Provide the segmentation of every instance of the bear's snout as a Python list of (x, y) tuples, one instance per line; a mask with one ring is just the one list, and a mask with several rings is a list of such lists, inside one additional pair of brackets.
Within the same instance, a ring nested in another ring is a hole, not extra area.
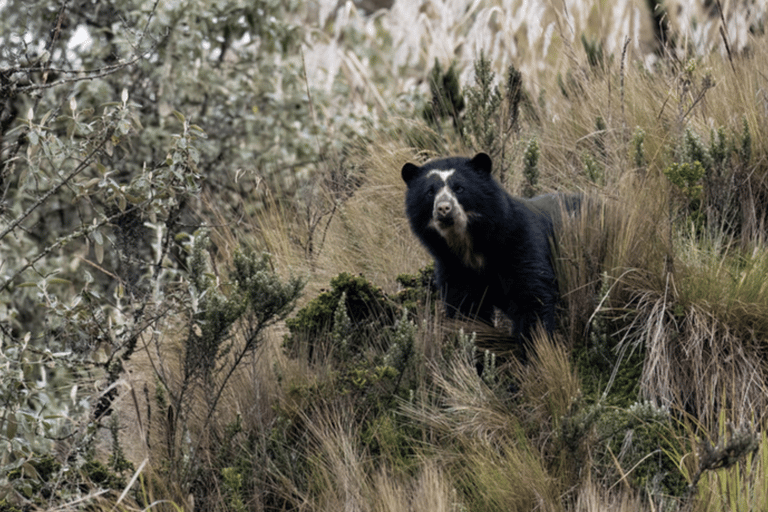
[(452, 209), (452, 205), (449, 200), (445, 200), (436, 203), (435, 208), (436, 213), (438, 218), (442, 218), (450, 215)]
[(455, 220), (455, 216), (460, 213), (456, 210), (460, 207), (456, 203), (455, 199), (450, 192), (444, 189), (436, 196), (433, 208), (433, 218), (444, 226), (449, 226), (453, 224)]
[(433, 218), (437, 223), (439, 225), (445, 228), (453, 226), (456, 220), (456, 217), (459, 213), (453, 202), (449, 198), (444, 200), (439, 200), (435, 202), (433, 212)]

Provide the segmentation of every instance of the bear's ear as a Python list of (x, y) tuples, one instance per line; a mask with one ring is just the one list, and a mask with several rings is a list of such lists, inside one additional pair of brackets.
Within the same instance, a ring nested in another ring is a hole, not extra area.
[(477, 153), (468, 163), (476, 170), (481, 171), (485, 173), (490, 174), (492, 169), (492, 162), (490, 156), (484, 153)]
[(415, 178), (417, 177), (420, 171), (420, 167), (414, 164), (410, 163), (406, 163), (403, 167), (401, 173), (402, 179), (408, 184)]

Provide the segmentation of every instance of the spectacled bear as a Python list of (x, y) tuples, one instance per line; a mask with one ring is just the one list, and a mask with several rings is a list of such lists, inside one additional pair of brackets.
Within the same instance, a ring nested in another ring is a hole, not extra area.
[(512, 320), (515, 339), (530, 340), (531, 331), (539, 321), (550, 334), (555, 329), (555, 311), (558, 295), (550, 245), (561, 207), (571, 210), (579, 207), (579, 197), (548, 194), (530, 199), (514, 198), (491, 176), (492, 162), (488, 155), (480, 153), (472, 158), (454, 157), (434, 160), (420, 166), (410, 163), (404, 165), (400, 174), (407, 185), (406, 212), (412, 230), (435, 259), (436, 282), (450, 318), (457, 313), (491, 323), (495, 306)]

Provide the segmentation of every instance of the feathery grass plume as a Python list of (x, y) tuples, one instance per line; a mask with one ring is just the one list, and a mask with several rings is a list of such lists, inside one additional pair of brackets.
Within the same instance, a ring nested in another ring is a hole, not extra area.
[(506, 437), (513, 437), (520, 424), (515, 417), (508, 414), (509, 399), (503, 379), (490, 387), (477, 372), (475, 335), (460, 331), (449, 338), (451, 347), (438, 356), (427, 360), (428, 368), (427, 381), (430, 385), (419, 394), (419, 400), (403, 405), (403, 414), (426, 429), (431, 435), (450, 443), (473, 439), (487, 440), (492, 443)]
[(539, 508), (546, 510), (559, 510), (562, 506), (562, 498), (566, 491), (565, 482), (549, 472), (545, 458), (520, 435), (516, 440), (507, 439), (493, 443), (481, 440), (468, 441), (462, 448), (461, 455), (454, 458), (450, 467), (455, 479), (458, 492), (468, 502), (485, 511), (532, 510)]
[(330, 407), (318, 405), (312, 413), (312, 421), (307, 421), (307, 431), (313, 456), (307, 460), (308, 468), (307, 480), (302, 487), (294, 487), (292, 501), (298, 507), (310, 507), (315, 510), (393, 510), (415, 512), (422, 510), (433, 510), (437, 512), (456, 512), (463, 510), (462, 497), (457, 495), (451, 472), (439, 458), (424, 458), (416, 462), (409, 471), (403, 471), (393, 466), (386, 456), (373, 456), (364, 444), (360, 426), (354, 419), (354, 411), (341, 406)]
[(637, 492), (632, 492), (622, 487), (607, 489), (601, 484), (588, 476), (575, 491), (575, 496), (573, 508), (574, 512), (633, 512), (649, 508), (649, 499), (646, 494), (641, 491)]
[[(739, 413), (762, 409), (767, 405), (765, 388), (768, 376), (753, 340), (761, 339), (768, 334), (768, 287), (764, 278), (768, 269), (768, 258), (762, 250), (744, 251), (726, 235), (713, 238), (705, 236), (695, 237), (682, 235), (678, 242), (677, 274), (669, 293), (666, 318), (660, 320), (659, 333), (671, 337), (661, 344), (648, 345), (649, 352), (644, 373), (645, 389), (696, 412), (702, 420), (712, 420), (718, 408), (726, 406)], [(723, 395), (717, 391), (718, 385), (730, 390), (725, 404), (720, 403)]]

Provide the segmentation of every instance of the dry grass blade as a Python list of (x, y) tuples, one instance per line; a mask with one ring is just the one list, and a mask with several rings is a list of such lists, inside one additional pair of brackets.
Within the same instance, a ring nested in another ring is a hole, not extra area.
[(539, 411), (544, 414), (540, 419), (542, 425), (548, 423), (557, 423), (561, 417), (567, 414), (574, 402), (580, 395), (580, 381), (575, 370), (571, 364), (570, 355), (561, 339), (552, 339), (540, 332), (535, 338), (530, 362), (525, 366), (520, 365), (512, 372), (520, 375), (520, 391), (525, 400), (534, 411)]
[(426, 426), (438, 436), (460, 441), (472, 439), (493, 442), (514, 435), (519, 425), (515, 418), (508, 414), (508, 405), (478, 376), (474, 361), (467, 356), (461, 356), (450, 363), (446, 369), (433, 364), (431, 370), (434, 386), (432, 391), (427, 399), (415, 404), (404, 404), (403, 413)]

